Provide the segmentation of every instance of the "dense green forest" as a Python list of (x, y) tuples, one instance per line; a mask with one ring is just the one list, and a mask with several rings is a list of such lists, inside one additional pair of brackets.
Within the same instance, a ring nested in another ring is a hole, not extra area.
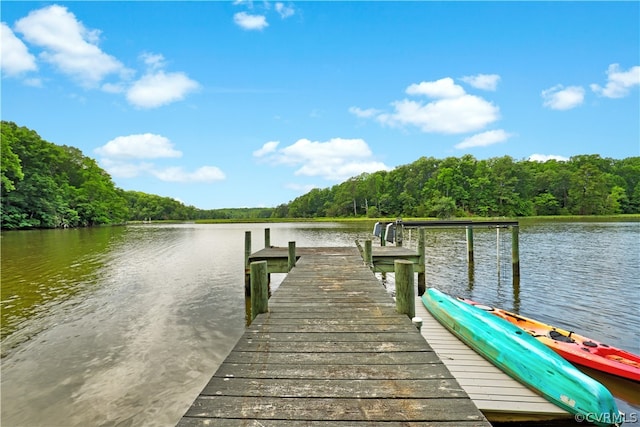
[(359, 175), (331, 188), (313, 190), (289, 203), (278, 206), (274, 212), (277, 217), (371, 216), (430, 217), (447, 218), (455, 216), (510, 217), (541, 215), (602, 215), (639, 213), (640, 209), (640, 156), (617, 160), (596, 155), (578, 155), (567, 161), (550, 160), (545, 162), (523, 160), (518, 162), (508, 156), (479, 160), (470, 155), (440, 159), (423, 157), (412, 163), (392, 170)]
[(139, 220), (259, 219), (273, 218), (358, 217), (390, 217), (517, 216), (544, 215), (598, 215), (628, 213), (640, 214), (640, 156), (617, 160), (594, 155), (575, 156), (568, 161), (517, 161), (507, 156), (479, 161), (470, 155), (440, 159), (423, 157), (412, 163), (392, 170), (360, 175), (330, 188), (314, 189), (290, 202), (274, 208), (237, 208), (204, 210), (185, 205), (175, 199), (117, 188), (108, 174), (78, 149), (45, 141), (34, 131), (11, 122), (1, 121), (1, 224), (4, 229), (54, 228), (117, 224)]

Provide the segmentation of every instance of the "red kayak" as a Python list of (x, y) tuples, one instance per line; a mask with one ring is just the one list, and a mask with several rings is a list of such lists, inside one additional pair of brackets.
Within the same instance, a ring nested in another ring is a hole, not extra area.
[(570, 331), (564, 330), (502, 309), (491, 307), (466, 299), (459, 298), (465, 302), (485, 310), (518, 326), (533, 336), (570, 362), (634, 381), (640, 382), (640, 356), (612, 346), (593, 340)]

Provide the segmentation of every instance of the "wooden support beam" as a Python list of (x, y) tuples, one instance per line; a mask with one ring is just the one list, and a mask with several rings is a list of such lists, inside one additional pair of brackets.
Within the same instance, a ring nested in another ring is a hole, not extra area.
[(259, 261), (250, 263), (251, 300), (251, 320), (253, 321), (256, 317), (259, 314), (268, 312), (268, 286), (267, 265), (267, 261)]
[(291, 241), (289, 242), (288, 243), (288, 270), (290, 271), (296, 264), (296, 246), (295, 241)]
[(396, 300), (396, 309), (398, 313), (405, 314), (410, 318), (415, 317), (415, 302), (414, 279), (414, 274), (413, 263), (406, 260), (396, 260), (395, 263)]

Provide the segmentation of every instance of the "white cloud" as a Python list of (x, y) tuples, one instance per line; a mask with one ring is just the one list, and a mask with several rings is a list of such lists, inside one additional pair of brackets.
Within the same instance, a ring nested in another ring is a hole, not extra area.
[(461, 143), (455, 145), (455, 149), (460, 149), (476, 147), (483, 147), (491, 145), (498, 143), (504, 142), (510, 138), (514, 134), (510, 134), (501, 129), (497, 130), (493, 130), (480, 133), (464, 139)]
[(157, 72), (145, 75), (131, 86), (128, 90), (126, 96), (128, 101), (133, 105), (140, 108), (154, 108), (184, 99), (186, 95), (198, 89), (200, 86), (196, 81), (192, 80), (185, 74), (180, 72), (170, 73), (166, 73), (162, 70)]
[(3, 73), (8, 76), (17, 76), (26, 72), (37, 70), (36, 59), (28, 50), (27, 46), (22, 42), (3, 21), (0, 25), (0, 66)]
[[(286, 147), (276, 150), (275, 144), (267, 147), (270, 155), (265, 158), (275, 165), (281, 164), (296, 167), (295, 175), (314, 176), (319, 176), (329, 180), (339, 181), (366, 172), (370, 173), (381, 170), (389, 170), (392, 169), (382, 163), (372, 159), (372, 153), (366, 142), (361, 139), (352, 139), (334, 138), (324, 142), (301, 139)], [(268, 143), (258, 152), (265, 150)]]
[(569, 161), (570, 159), (566, 157), (557, 155), (532, 154), (528, 159), (530, 161), (545, 162), (549, 160), (565, 161)]
[(382, 111), (373, 108), (365, 109), (364, 110), (354, 106), (355, 107), (350, 107), (348, 111), (358, 117), (363, 118), (371, 118), (383, 112)]
[(100, 34), (99, 30), (89, 30), (64, 6), (53, 5), (30, 12), (27, 16), (17, 21), (15, 25), (16, 32), (22, 33), (26, 41), (43, 49), (39, 55), (41, 59), (52, 64), (65, 74), (77, 80), (84, 86), (93, 87), (109, 75), (113, 74), (124, 75), (130, 72), (117, 59), (103, 52), (97, 45)]
[(162, 181), (183, 183), (212, 182), (223, 180), (227, 177), (225, 175), (218, 167), (212, 166), (203, 166), (192, 172), (187, 172), (181, 167), (171, 167), (163, 169), (154, 169), (149, 172)]
[(141, 60), (147, 65), (148, 69), (152, 71), (164, 68), (165, 64), (165, 57), (161, 54), (155, 54), (146, 52), (140, 55)]
[(279, 141), (270, 141), (266, 143), (265, 143), (260, 149), (253, 152), (253, 156), (258, 157), (262, 157), (270, 153), (275, 152), (278, 145), (279, 145)]
[(480, 74), (473, 76), (466, 76), (461, 78), (461, 80), (475, 88), (484, 90), (493, 91), (497, 90), (497, 85), (500, 79), (500, 76), (496, 74)]
[(234, 15), (234, 21), (237, 25), (246, 30), (262, 30), (268, 26), (265, 15), (252, 15), (245, 12), (239, 12)]
[(460, 86), (455, 84), (452, 78), (447, 77), (436, 81), (428, 82), (422, 82), (418, 84), (411, 84), (406, 90), (407, 95), (425, 95), (432, 98), (456, 98), (465, 95), (464, 89)]
[(225, 175), (217, 166), (203, 166), (192, 172), (185, 171), (182, 167), (176, 167), (158, 168), (154, 163), (133, 160), (140, 159), (174, 158), (182, 157), (182, 152), (175, 149), (169, 139), (158, 134), (144, 133), (117, 137), (94, 151), (101, 156), (101, 164), (112, 176), (122, 178), (132, 178), (144, 174), (149, 174), (163, 181), (184, 183), (195, 182), (212, 182), (226, 179)]
[[(98, 45), (101, 31), (88, 29), (65, 6), (53, 5), (32, 11), (25, 17), (16, 22), (15, 29), (29, 43), (40, 48), (39, 58), (51, 64), (62, 73), (70, 77), (86, 88), (99, 88), (105, 92), (115, 94), (125, 93), (129, 104), (139, 108), (155, 108), (184, 99), (187, 95), (201, 86), (182, 72), (167, 73), (163, 70), (166, 63), (164, 55), (153, 53), (144, 53), (139, 56), (146, 68), (146, 75), (131, 83), (135, 71), (127, 68), (114, 57), (102, 51)], [(29, 54), (24, 43), (15, 37), (3, 22), (2, 27), (2, 49), (3, 71), (15, 73), (19, 70), (36, 70), (35, 56)], [(41, 79), (32, 78), (28, 82), (33, 85), (41, 85)], [(104, 81), (114, 75), (116, 80)]]
[(361, 109), (357, 107), (351, 107), (348, 111), (357, 116), (363, 118), (373, 118), (383, 125), (402, 127), (407, 126), (414, 126), (427, 133), (434, 133), (453, 134), (478, 131), (499, 119), (499, 108), (492, 103), (478, 96), (467, 94), (461, 86), (454, 83), (452, 78), (449, 77), (434, 81), (424, 81), (418, 84), (411, 84), (406, 90), (407, 95), (423, 95), (436, 99), (429, 102), (405, 99), (392, 102), (393, 112), (383, 112), (373, 109)]
[(278, 13), (281, 17), (283, 19), (285, 19), (289, 17), (294, 15), (295, 11), (293, 7), (284, 5), (284, 3), (280, 2), (276, 2), (275, 4), (275, 8)]
[(173, 158), (182, 156), (181, 152), (173, 148), (173, 145), (169, 139), (163, 136), (149, 133), (143, 134), (136, 134), (125, 136), (120, 136), (108, 142), (103, 146), (96, 149), (95, 152), (100, 155), (110, 159), (119, 158), (142, 159), (165, 158)]
[(556, 110), (568, 110), (576, 107), (580, 105), (584, 102), (585, 90), (579, 86), (573, 86), (565, 87), (561, 85), (557, 85), (549, 89), (543, 90), (541, 94), (544, 100), (543, 106)]
[(437, 133), (452, 134), (476, 131), (499, 119), (499, 109), (491, 103), (477, 96), (466, 94), (456, 98), (446, 98), (426, 104), (406, 99), (392, 103), (396, 111), (390, 114), (379, 114), (376, 119), (381, 123), (392, 126), (413, 125), (428, 133), (433, 132)]
[(134, 178), (146, 172), (153, 170), (153, 164), (145, 162), (130, 162), (120, 159), (102, 158), (100, 162), (102, 166), (112, 177), (121, 178)]
[(610, 98), (621, 98), (629, 94), (632, 87), (640, 85), (640, 66), (635, 66), (626, 71), (621, 71), (619, 64), (612, 64), (608, 67), (607, 74), (607, 82), (604, 88), (596, 84), (591, 84), (590, 87), (594, 92), (602, 96)]

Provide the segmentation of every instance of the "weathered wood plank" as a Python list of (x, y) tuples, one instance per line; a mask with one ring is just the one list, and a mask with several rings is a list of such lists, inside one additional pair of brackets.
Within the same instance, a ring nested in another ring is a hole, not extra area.
[(228, 396), (199, 396), (185, 415), (193, 417), (268, 419), (309, 421), (314, 420), (337, 421), (367, 421), (371, 420), (384, 421), (452, 421), (460, 419), (463, 413), (467, 420), (481, 420), (483, 417), (468, 398), (434, 399), (342, 399), (319, 398), (305, 399), (274, 397), (249, 397), (245, 396), (240, 399)]
[(270, 364), (305, 365), (318, 365), (322, 364), (343, 365), (397, 365), (418, 364), (422, 366), (426, 363), (442, 363), (435, 352), (425, 352), (418, 360), (413, 352), (386, 352), (382, 353), (376, 352), (348, 353), (311, 353), (256, 352), (252, 351), (248, 352), (238, 351), (233, 351), (228, 356), (225, 361), (230, 363), (245, 364), (255, 364), (259, 365)]
[(253, 365), (229, 363), (224, 362), (215, 373), (213, 377), (230, 378), (284, 378), (304, 380), (311, 379), (323, 379), (327, 378), (361, 380), (367, 379), (380, 380), (439, 379), (454, 378), (444, 365), (439, 363), (427, 364), (410, 364), (397, 366), (389, 365), (330, 365)]
[(333, 342), (329, 341), (323, 342), (309, 342), (302, 345), (294, 343), (252, 340), (251, 342), (241, 340), (234, 349), (236, 351), (260, 351), (283, 352), (316, 352), (335, 353), (382, 352), (426, 352), (430, 350), (417, 341), (413, 342)]
[(423, 398), (463, 398), (467, 395), (454, 379), (423, 379), (391, 380), (351, 379), (346, 380), (338, 379), (308, 379), (304, 381), (297, 379), (279, 379), (227, 378), (213, 377), (204, 389), (200, 395), (217, 396), (287, 397), (296, 398)]

